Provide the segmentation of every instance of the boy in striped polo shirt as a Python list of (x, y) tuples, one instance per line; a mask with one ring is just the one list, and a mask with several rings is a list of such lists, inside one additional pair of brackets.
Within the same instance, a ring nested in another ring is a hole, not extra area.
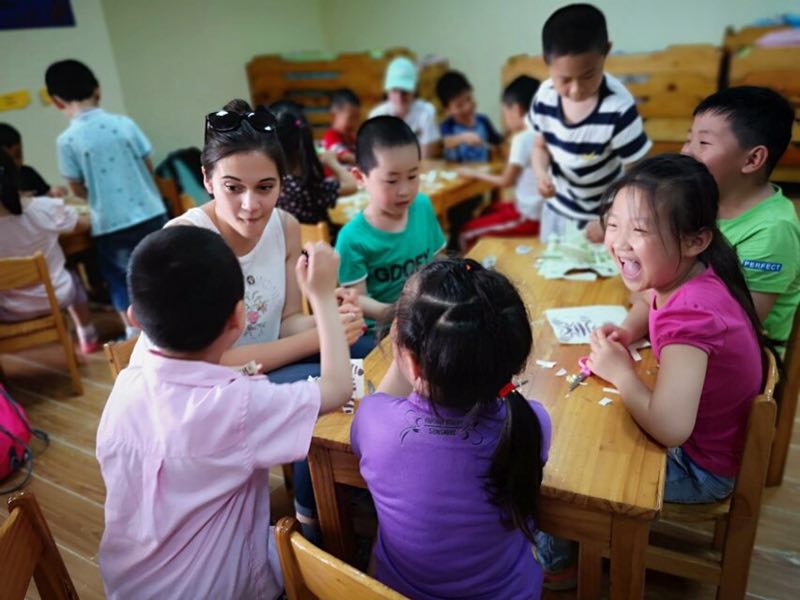
[(537, 133), (533, 158), (533, 166), (539, 185), (539, 191), (547, 200), (541, 219), (541, 236), (544, 241), (553, 233), (562, 234), (568, 221), (575, 221), (591, 241), (600, 242), (603, 236), (599, 221), (602, 194), (611, 183), (622, 175), (624, 166), (643, 158), (652, 145), (645, 133), (632, 96), (618, 79), (604, 72), (604, 63), (610, 48), (605, 19), (601, 11), (589, 4), (572, 4), (555, 11), (545, 23), (542, 35), (544, 57), (551, 77), (541, 85), (533, 101), (528, 115), (529, 123)]

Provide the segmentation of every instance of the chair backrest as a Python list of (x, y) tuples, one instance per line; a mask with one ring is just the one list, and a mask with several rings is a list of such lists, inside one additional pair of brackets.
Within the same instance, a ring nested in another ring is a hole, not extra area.
[(401, 600), (405, 597), (344, 562), (318, 548), (308, 541), (300, 534), (297, 520), (291, 517), (283, 517), (276, 526), (277, 546), (288, 600), (309, 600), (318, 598), (322, 600), (337, 600), (341, 598), (357, 598), (361, 600)]
[(323, 241), (330, 244), (331, 240), (328, 224), (322, 221), (315, 224), (301, 224), (301, 244), (303, 245), (307, 242), (312, 242)]
[(0, 291), (4, 291), (29, 287), (43, 283), (49, 292), (53, 292), (46, 260), (41, 252), (36, 252), (32, 257), (0, 258)]
[(47, 524), (33, 495), (25, 492), (21, 492), (9, 498), (8, 505), (10, 515), (0, 527), (0, 565), (2, 565), (2, 597), (14, 600), (25, 598), (31, 578), (34, 579), (40, 596), (44, 599), (77, 599), (78, 596)]
[(115, 380), (119, 374), (128, 364), (139, 336), (119, 342), (109, 342), (104, 345), (104, 351), (112, 374), (112, 378)]

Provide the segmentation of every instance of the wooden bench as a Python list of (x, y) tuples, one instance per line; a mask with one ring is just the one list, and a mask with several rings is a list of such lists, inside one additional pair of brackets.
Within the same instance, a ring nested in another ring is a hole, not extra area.
[[(361, 99), (362, 115), (365, 119), (370, 109), (381, 102), (384, 94), (383, 85), (386, 67), (392, 58), (402, 55), (416, 61), (416, 56), (406, 48), (394, 48), (381, 53), (347, 53), (336, 55), (299, 55), (295, 57), (279, 55), (264, 55), (253, 58), (246, 66), (253, 105), (264, 104), (268, 105), (283, 99), (295, 101), (305, 107), (307, 117), (313, 128), (315, 138), (321, 138), (325, 131), (330, 125), (330, 95), (340, 88), (349, 88)], [(436, 80), (449, 68), (446, 60), (423, 66), (420, 72), (418, 90), (420, 97), (433, 103), (440, 110), (439, 103), (435, 93)]]
[[(639, 112), (643, 119), (646, 132), (654, 144), (651, 154), (680, 151), (692, 122), (692, 112), (699, 102), (718, 89), (722, 49), (709, 45), (675, 45), (661, 51), (645, 53), (610, 55), (606, 61), (605, 70), (622, 81), (636, 99)], [(543, 81), (550, 76), (542, 56), (518, 55), (508, 59), (502, 70), (502, 85), (506, 86), (519, 75), (533, 76)]]
[[(797, 112), (800, 106), (800, 47), (757, 47), (753, 44), (764, 34), (783, 29), (786, 27), (753, 27), (741, 29), (738, 33), (730, 29), (725, 35), (725, 45), (727, 56), (727, 71), (724, 78), (729, 86), (751, 85), (768, 87), (784, 95), (792, 104)], [(791, 143), (784, 154), (772, 176), (774, 181), (800, 183), (800, 123), (795, 121)]]

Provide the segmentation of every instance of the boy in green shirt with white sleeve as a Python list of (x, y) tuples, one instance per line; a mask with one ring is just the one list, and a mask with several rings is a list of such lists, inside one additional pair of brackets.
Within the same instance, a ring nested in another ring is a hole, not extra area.
[(790, 142), (795, 115), (792, 106), (780, 94), (763, 87), (742, 86), (725, 89), (706, 98), (694, 111), (694, 122), (682, 151), (705, 164), (716, 180), (720, 192), (718, 222), (719, 228), (736, 250), (758, 314), (770, 339), (783, 351), (791, 330), (796, 308), (800, 302), (800, 222), (792, 202), (768, 178)]
[(370, 197), (368, 206), (339, 232), (336, 247), (341, 258), (339, 272), (340, 284), (359, 292), (358, 302), (366, 318), (373, 322), (388, 319), (393, 304), (399, 296), (406, 280), (419, 268), (432, 260), (447, 244), (428, 196), (418, 193), (421, 155), (417, 137), (402, 119), (389, 116), (379, 116), (368, 120), (359, 129), (356, 141), (356, 166), (353, 172), (358, 183), (364, 186)]

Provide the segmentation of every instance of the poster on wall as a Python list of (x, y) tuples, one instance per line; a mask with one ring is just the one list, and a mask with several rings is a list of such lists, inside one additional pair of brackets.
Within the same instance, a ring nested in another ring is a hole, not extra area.
[(68, 27), (75, 26), (75, 21), (71, 5), (71, 0), (0, 0), (0, 30), (60, 27)]

